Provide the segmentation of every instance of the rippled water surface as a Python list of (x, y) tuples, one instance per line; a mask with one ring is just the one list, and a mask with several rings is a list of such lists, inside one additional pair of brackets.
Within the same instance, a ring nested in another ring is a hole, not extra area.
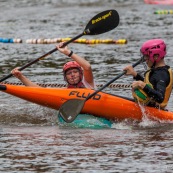
[[(112, 128), (101, 129), (64, 127), (57, 125), (57, 112), (28, 102), (1, 92), (0, 115), (0, 172), (91, 172), (172, 172), (173, 168), (173, 161), (172, 142), (173, 124), (166, 122), (161, 124), (144, 119), (141, 123), (131, 122), (127, 121), (114, 123)], [(0, 68), (1, 76), (7, 75), (14, 67), (21, 66), (55, 48), (55, 44), (27, 44), (25, 40), (36, 38), (59, 38), (74, 37), (79, 34), (82, 33), (87, 23), (93, 16), (102, 11), (109, 9), (116, 9), (120, 16), (120, 23), (118, 27), (111, 31), (104, 34), (92, 36), (83, 36), (83, 38), (94, 39), (127, 39), (128, 43), (123, 45), (113, 44), (103, 44), (91, 45), (72, 43), (68, 47), (85, 58), (92, 64), (95, 79), (97, 84), (104, 84), (115, 76), (119, 74), (126, 65), (135, 63), (139, 57), (139, 50), (142, 43), (148, 39), (155, 38), (163, 38), (168, 45), (166, 61), (173, 68), (173, 46), (172, 36), (173, 34), (173, 15), (157, 15), (153, 12), (160, 9), (173, 9), (173, 6), (148, 5), (144, 4), (142, 0), (111, 0), (107, 1), (95, 0), (31, 0), (22, 0), (6, 1), (0, 0), (0, 38), (18, 38), (22, 39), (23, 43), (14, 44), (0, 43), (0, 48), (1, 61)], [(62, 69), (62, 65), (69, 60), (66, 56), (61, 55), (58, 51), (27, 68), (22, 72), (26, 75), (33, 81), (41, 83), (63, 83)], [(131, 97), (130, 89), (114, 89), (106, 88), (104, 91)], [(128, 84), (132, 82), (132, 78), (123, 76), (116, 82)], [(168, 108), (173, 111), (173, 97), (172, 94)], [(13, 82), (19, 82), (14, 78), (10, 78), (6, 81)], [(136, 69), (143, 70), (143, 66), (139, 65)]]

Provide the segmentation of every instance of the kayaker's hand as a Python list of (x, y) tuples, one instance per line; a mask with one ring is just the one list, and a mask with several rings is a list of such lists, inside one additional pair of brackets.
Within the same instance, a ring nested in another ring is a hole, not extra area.
[(140, 89), (144, 89), (144, 88), (146, 84), (145, 82), (141, 81), (134, 81), (132, 84), (132, 89), (136, 89), (136, 88)]
[(68, 56), (69, 55), (71, 51), (69, 50), (67, 46), (63, 47), (63, 43), (65, 42), (62, 42), (57, 45), (56, 46), (57, 49), (62, 53)]
[(14, 69), (10, 72), (14, 75), (12, 76), (14, 76), (19, 79), (23, 76), (21, 72), (22, 71), (17, 70), (20, 68), (18, 67)]
[(126, 71), (126, 75), (133, 75), (131, 76), (136, 77), (137, 73), (131, 65), (130, 65), (126, 67), (122, 70)]

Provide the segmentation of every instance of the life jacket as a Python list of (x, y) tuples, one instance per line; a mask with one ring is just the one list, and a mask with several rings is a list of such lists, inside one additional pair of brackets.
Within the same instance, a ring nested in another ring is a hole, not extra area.
[[(156, 103), (156, 107), (157, 106), (161, 108), (165, 108), (167, 105), (169, 100), (169, 96), (170, 97), (173, 85), (173, 73), (171, 68), (168, 69), (168, 70), (170, 78), (170, 81), (167, 87), (166, 88), (165, 95), (164, 99), (162, 103)], [(154, 86), (150, 83), (149, 78), (151, 70), (149, 70), (149, 71), (145, 73), (145, 77), (144, 82), (152, 86), (152, 87)], [(155, 102), (151, 100), (150, 102), (153, 103), (151, 102)]]

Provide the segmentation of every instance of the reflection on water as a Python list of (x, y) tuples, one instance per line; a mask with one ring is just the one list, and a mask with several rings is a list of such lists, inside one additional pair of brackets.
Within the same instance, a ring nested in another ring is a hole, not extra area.
[[(171, 172), (173, 163), (172, 158), (172, 137), (173, 127), (171, 123), (161, 123), (152, 122), (146, 119), (141, 122), (132, 122), (126, 121), (114, 123), (111, 128), (95, 129), (61, 127), (56, 124), (57, 118), (57, 112), (22, 100), (1, 92), (0, 113), (0, 172), (88, 172)], [(8, 74), (15, 67), (24, 65), (30, 61), (39, 57), (55, 48), (55, 44), (29, 44), (25, 43), (26, 39), (35, 38), (55, 38), (74, 37), (81, 33), (90, 19), (99, 12), (109, 9), (116, 9), (120, 15), (120, 23), (117, 28), (104, 34), (92, 36), (85, 36), (89, 39), (128, 39), (128, 44), (124, 45), (102, 44), (96, 45), (74, 44), (69, 45), (70, 49), (84, 57), (91, 62), (97, 84), (104, 84), (122, 72), (122, 69), (128, 64), (133, 64), (139, 59), (139, 50), (142, 43), (148, 39), (160, 37), (164, 39), (168, 46), (168, 50), (166, 60), (172, 68), (173, 61), (172, 58), (173, 46), (172, 36), (173, 34), (173, 21), (171, 15), (156, 15), (152, 13), (159, 8), (170, 9), (170, 6), (145, 5), (142, 0), (112, 0), (108, 1), (96, 0), (61, 0), (57, 1), (53, 0), (36, 0), (0, 1), (0, 37), (5, 38), (21, 38), (24, 42), (20, 44), (8, 44), (0, 43), (1, 62), (0, 67), (1, 77)], [(63, 64), (69, 60), (66, 56), (61, 55), (58, 51), (41, 61), (24, 70), (24, 74), (26, 75), (33, 81), (41, 83), (47, 82), (52, 83), (63, 83), (62, 68)], [(104, 91), (116, 94), (121, 94), (127, 97), (131, 97), (130, 90), (116, 89), (106, 88)], [(132, 83), (132, 78), (123, 75), (117, 82), (120, 83)], [(173, 110), (172, 102), (173, 96), (172, 96), (168, 106), (170, 110)], [(12, 77), (7, 81), (12, 82), (18, 82), (18, 80)], [(135, 69), (143, 71), (143, 66), (139, 65)]]

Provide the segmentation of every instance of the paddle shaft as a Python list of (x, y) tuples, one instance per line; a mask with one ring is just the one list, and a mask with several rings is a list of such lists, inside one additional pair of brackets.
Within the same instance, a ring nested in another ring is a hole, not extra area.
[[(91, 98), (99, 92), (101, 91), (112, 83), (119, 78), (125, 74), (126, 74), (126, 71), (123, 71), (123, 72), (111, 80), (102, 87), (101, 88), (97, 90), (86, 98), (85, 101), (89, 100)], [(140, 58), (140, 60), (136, 62), (136, 63), (131, 66), (134, 67), (141, 63), (142, 60)]]
[[(36, 59), (23, 66), (19, 68), (19, 71), (21, 71), (35, 63), (38, 62), (38, 61), (43, 59), (54, 52), (58, 50), (57, 48), (56, 48), (52, 50), (43, 55)], [(70, 43), (77, 39), (85, 34), (84, 32), (82, 33), (68, 41), (63, 44), (64, 47), (68, 45)], [(10, 74), (0, 79), (0, 82), (2, 82), (7, 79), (13, 76), (11, 73)]]

